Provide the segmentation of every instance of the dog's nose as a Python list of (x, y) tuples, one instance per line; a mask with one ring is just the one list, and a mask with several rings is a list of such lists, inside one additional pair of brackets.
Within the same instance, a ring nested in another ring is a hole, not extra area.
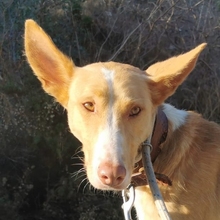
[(123, 181), (126, 175), (126, 171), (125, 167), (121, 165), (113, 166), (112, 165), (108, 163), (103, 163), (105, 164), (100, 164), (100, 166), (98, 168), (98, 174), (99, 178), (103, 184), (113, 187), (116, 187), (120, 185)]

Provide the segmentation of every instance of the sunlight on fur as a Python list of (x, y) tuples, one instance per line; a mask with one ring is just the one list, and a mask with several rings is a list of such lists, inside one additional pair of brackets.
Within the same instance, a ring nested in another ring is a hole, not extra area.
[[(159, 184), (165, 202), (172, 219), (181, 220), (198, 220), (202, 219), (211, 220), (220, 219), (220, 127), (213, 122), (209, 122), (196, 113), (177, 109), (163, 102), (173, 94), (178, 87), (187, 77), (194, 68), (201, 52), (206, 46), (205, 42), (188, 52), (161, 62), (152, 65), (144, 71), (130, 65), (113, 62), (100, 62), (81, 67), (75, 66), (72, 60), (62, 53), (54, 44), (48, 35), (32, 20), (27, 20), (25, 24), (25, 53), (28, 61), (35, 74), (41, 82), (44, 90), (55, 98), (67, 111), (70, 130), (83, 144), (84, 159), (81, 159), (85, 166), (75, 175), (83, 175), (84, 169), (87, 175), (83, 181), (87, 182), (87, 177), (90, 183), (97, 189), (119, 191), (125, 188), (130, 182), (134, 167), (139, 154), (139, 146), (150, 136), (154, 126), (154, 121), (159, 106), (161, 106), (168, 119), (168, 134), (165, 142), (160, 146), (161, 150), (153, 165), (155, 172), (168, 176), (172, 181), (172, 186)], [(153, 219), (160, 220), (148, 185), (136, 188), (135, 206), (139, 220)]]

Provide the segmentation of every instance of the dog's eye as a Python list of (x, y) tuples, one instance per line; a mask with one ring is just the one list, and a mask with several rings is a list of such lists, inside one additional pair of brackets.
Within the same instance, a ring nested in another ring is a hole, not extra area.
[(130, 112), (129, 115), (131, 117), (136, 116), (141, 112), (141, 108), (139, 107), (133, 107)]
[(94, 103), (92, 102), (87, 102), (82, 105), (86, 108), (84, 109), (87, 109), (89, 111), (94, 112), (95, 108)]

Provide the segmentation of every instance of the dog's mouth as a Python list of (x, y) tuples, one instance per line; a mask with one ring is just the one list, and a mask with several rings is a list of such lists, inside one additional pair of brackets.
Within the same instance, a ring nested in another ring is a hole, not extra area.
[(142, 156), (141, 149), (141, 147), (139, 147), (133, 162), (133, 166), (128, 166), (120, 164), (116, 165), (115, 165), (110, 162), (104, 161), (98, 165), (96, 169), (88, 164), (84, 164), (84, 167), (86, 171), (87, 175), (89, 181), (93, 187), (102, 190), (106, 190), (117, 191), (125, 189), (131, 182), (134, 173), (136, 172), (138, 164), (141, 160)]
[(126, 169), (123, 165), (119, 165), (115, 167), (108, 166), (110, 167), (105, 166), (101, 166), (96, 169), (95, 174), (92, 173), (87, 170), (87, 176), (89, 181), (94, 188), (102, 190), (111, 191), (120, 191), (126, 188), (131, 183), (133, 175), (137, 170), (138, 166), (138, 162), (139, 162), (141, 158), (141, 154), (138, 154), (136, 158), (137, 162), (135, 160), (135, 162), (132, 169)]
[(99, 169), (98, 167), (97, 176), (98, 180), (96, 182), (95, 186), (99, 186), (96, 188), (100, 188), (99, 187), (103, 190), (122, 190), (126, 188), (130, 182), (131, 178), (131, 174), (124, 166), (120, 165), (113, 167), (110, 169), (103, 167)]

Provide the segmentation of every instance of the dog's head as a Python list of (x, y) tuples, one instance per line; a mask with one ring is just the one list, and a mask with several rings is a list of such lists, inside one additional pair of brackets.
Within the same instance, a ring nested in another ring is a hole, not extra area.
[(130, 65), (112, 62), (96, 63), (81, 67), (75, 66), (73, 62), (58, 49), (44, 31), (33, 20), (27, 20), (25, 27), (25, 51), (28, 61), (34, 72), (42, 84), (44, 90), (51, 95), (67, 110), (69, 126), (72, 133), (82, 142), (85, 159), (85, 165), (89, 180), (94, 187), (101, 189), (109, 189), (120, 190), (126, 188), (130, 181), (135, 162), (140, 161), (140, 145), (144, 141), (151, 135), (157, 108), (167, 98), (174, 93), (176, 89), (184, 80), (193, 69), (196, 63), (199, 54), (204, 48), (206, 44), (202, 44), (189, 52), (184, 54), (150, 66), (145, 72)]

